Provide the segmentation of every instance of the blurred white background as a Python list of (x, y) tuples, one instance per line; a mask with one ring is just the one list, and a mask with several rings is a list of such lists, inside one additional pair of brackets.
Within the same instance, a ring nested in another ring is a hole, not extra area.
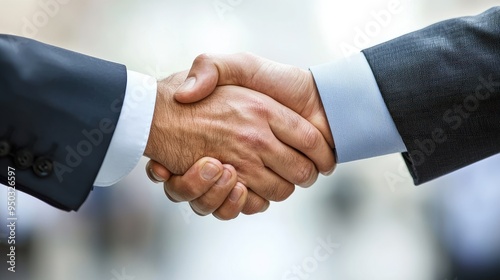
[[(494, 273), (500, 262), (500, 211), (499, 166), (500, 158), (496, 157), (419, 187), (414, 186), (399, 154), (383, 157), (340, 165), (333, 176), (321, 179), (308, 190), (299, 189), (285, 202), (272, 204), (266, 213), (253, 216), (242, 216), (231, 222), (222, 222), (212, 217), (199, 217), (193, 214), (187, 204), (173, 204), (164, 195), (162, 188), (149, 182), (144, 173), (145, 160), (124, 180), (115, 186), (95, 189), (79, 212), (66, 214), (20, 192), (18, 196), (18, 257), (16, 274), (6, 272), (6, 226), (0, 226), (0, 278), (49, 280), (84, 279), (146, 280), (153, 279), (242, 279), (321, 279), (360, 279), (407, 280), (444, 279), (487, 279), (480, 273)], [(130, 69), (160, 78), (189, 67), (196, 56), (204, 52), (229, 53), (247, 51), (284, 63), (307, 67), (343, 57), (355, 48), (365, 48), (447, 18), (477, 14), (496, 4), (499, 0), (353, 0), (345, 1), (323, 0), (183, 0), (139, 0), (0, 0), (0, 32), (24, 36), (101, 58), (125, 64)], [(6, 188), (0, 188), (0, 221), (6, 221)]]

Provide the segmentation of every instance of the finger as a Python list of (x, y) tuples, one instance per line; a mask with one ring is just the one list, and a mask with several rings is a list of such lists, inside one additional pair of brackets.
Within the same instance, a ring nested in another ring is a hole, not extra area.
[(171, 175), (170, 171), (163, 166), (157, 162), (153, 160), (150, 160), (146, 165), (146, 173), (150, 180), (154, 183), (161, 183), (166, 181), (170, 179)]
[(286, 89), (296, 86), (297, 82), (303, 82), (296, 79), (291, 84), (286, 76), (292, 71), (298, 72), (303, 69), (299, 68), (277, 63), (254, 55), (249, 53), (231, 54), (203, 54), (198, 56), (194, 61), (185, 83), (176, 91), (175, 98), (180, 102), (185, 103), (189, 103), (201, 100), (213, 92), (216, 86), (221, 85), (234, 85), (243, 86), (257, 91), (264, 92), (274, 98), (278, 97), (290, 105), (296, 105), (295, 100), (291, 101), (281, 97), (290, 97)]
[[(272, 131), (277, 139), (301, 152), (314, 163), (318, 170), (323, 173), (327, 173), (331, 171), (335, 164), (335, 158), (332, 149), (321, 133), (316, 127), (299, 115), (290, 109), (280, 104), (266, 96), (263, 96), (267, 104), (276, 103), (272, 112), (269, 116), (269, 124)], [(308, 173), (299, 173), (299, 179), (305, 180), (300, 185), (309, 184), (315, 181), (307, 181), (307, 179), (312, 179), (312, 176), (307, 177)], [(301, 166), (303, 171), (313, 171), (308, 168)], [(306, 163), (303, 159), (299, 163)], [(295, 160), (300, 160), (296, 156)], [(277, 172), (281, 175), (283, 173)]]
[(191, 68), (185, 81), (177, 90), (174, 96), (177, 101), (183, 103), (192, 103), (201, 100), (211, 94), (215, 89), (218, 83), (219, 76), (219, 72), (216, 64), (211, 62), (210, 55), (205, 54), (199, 56), (195, 59)]
[(220, 177), (222, 174), (224, 169), (222, 165), (218, 160), (211, 158), (202, 158), (195, 163), (183, 176), (172, 176), (169, 181), (166, 182), (164, 186), (165, 192), (169, 197), (176, 201), (191, 201), (199, 197), (207, 192)]
[(277, 139), (274, 139), (270, 145), (270, 151), (262, 154), (263, 163), (270, 169), (285, 180), (295, 185), (303, 187), (309, 187), (315, 182), (318, 176), (318, 172), (314, 163), (302, 154), (290, 147), (284, 144)]
[(241, 212), (246, 215), (250, 215), (264, 212), (269, 208), (270, 202), (267, 200), (258, 195), (250, 189), (248, 189), (248, 195), (247, 200)]
[(230, 220), (236, 218), (240, 214), (243, 209), (248, 198), (249, 193), (247, 188), (241, 183), (237, 182), (233, 189), (230, 192), (228, 196), (223, 202), (222, 204), (213, 214), (215, 217), (221, 220)]
[[(257, 195), (266, 200), (279, 202), (284, 200), (290, 196), (295, 190), (295, 185), (286, 180), (265, 166), (255, 166), (247, 167), (247, 169), (237, 169), (239, 177), (238, 181), (257, 194)], [(263, 204), (260, 204), (253, 207), (248, 206), (248, 210), (259, 212), (258, 206)], [(235, 166), (240, 166), (236, 164)]]
[[(233, 166), (227, 165), (223, 165), (224, 169), (223, 173), (214, 185), (204, 194), (198, 198), (190, 202), (191, 208), (198, 214), (204, 216), (212, 213), (220, 207), (224, 202), (228, 196), (235, 195), (234, 193), (242, 194), (242, 193), (239, 187), (236, 191), (232, 190), (235, 188), (237, 181), (237, 173)], [(239, 196), (235, 201), (237, 202), (240, 198)]]
[[(223, 205), (216, 210), (213, 214), (217, 218), (221, 220), (230, 220), (235, 218), (241, 213), (248, 215), (265, 212), (268, 209), (270, 202), (266, 200), (259, 196), (251, 190), (247, 188), (242, 184), (238, 182), (235, 188), (231, 192), (230, 196), (224, 201)], [(239, 193), (238, 187), (239, 188), (243, 189), (243, 193), (241, 195), (239, 200), (235, 200)]]
[[(180, 200), (174, 199), (169, 193), (165, 191), (165, 195), (166, 195), (169, 200), (175, 203), (183, 202)], [(179, 177), (181, 176), (175, 175), (172, 177)], [(167, 183), (164, 183), (164, 191), (165, 189), (165, 187)]]

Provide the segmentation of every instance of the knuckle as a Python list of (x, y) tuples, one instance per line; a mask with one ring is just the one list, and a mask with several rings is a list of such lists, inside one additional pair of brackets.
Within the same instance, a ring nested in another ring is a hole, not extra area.
[(274, 185), (272, 185), (265, 189), (263, 198), (270, 200), (271, 201), (276, 201), (276, 199), (278, 191), (278, 186)]
[(262, 100), (258, 98), (253, 98), (251, 103), (250, 103), (247, 105), (252, 112), (253, 113), (259, 117), (268, 119), (267, 118), (269, 114), (269, 112), (268, 105)]
[(299, 166), (296, 174), (295, 175), (295, 182), (299, 185), (308, 185), (317, 174), (317, 171), (313, 163), (309, 162), (306, 163)]
[(237, 210), (231, 209), (222, 209), (213, 213), (213, 215), (217, 218), (221, 220), (231, 220), (236, 218), (237, 216), (238, 218), (239, 213)]
[(323, 138), (319, 131), (311, 127), (306, 127), (308, 128), (304, 129), (303, 136), (303, 145), (305, 149), (309, 150), (313, 150), (319, 147)]
[(265, 198), (271, 201), (279, 202), (284, 200), (288, 198), (294, 191), (295, 188), (293, 184), (289, 183), (279, 183), (266, 189), (265, 194)]
[(251, 199), (249, 198), (246, 203), (241, 212), (246, 215), (250, 215), (258, 213), (262, 210), (266, 203), (267, 203), (266, 200), (260, 199)]
[(283, 119), (287, 120), (287, 124), (289, 128), (295, 130), (300, 129), (301, 120), (301, 116), (299, 116), (294, 114), (292, 115), (288, 115)]
[(238, 141), (251, 148), (257, 150), (262, 150), (268, 147), (269, 145), (269, 141), (265, 138), (264, 138), (262, 133), (257, 131), (251, 130), (253, 131), (248, 131), (243, 133), (239, 135), (238, 140)]
[(202, 53), (195, 58), (194, 63), (195, 64), (208, 62), (212, 60), (212, 55), (211, 55), (207, 53)]
[(196, 207), (196, 208), (201, 214), (206, 215), (207, 215), (213, 212), (217, 207), (218, 206), (217, 203), (205, 198), (206, 197), (200, 197), (200, 198), (194, 201), (193, 201), (192, 205)]
[(176, 190), (176, 194), (182, 198), (186, 201), (188, 201), (192, 200), (196, 198), (200, 195), (200, 191), (199, 187), (194, 184), (189, 183), (185, 183), (185, 184), (181, 186), (177, 186)]
[(284, 201), (292, 195), (295, 189), (295, 185), (291, 184), (289, 186), (278, 189), (276, 193), (277, 195), (277, 197), (275, 199), (276, 202)]

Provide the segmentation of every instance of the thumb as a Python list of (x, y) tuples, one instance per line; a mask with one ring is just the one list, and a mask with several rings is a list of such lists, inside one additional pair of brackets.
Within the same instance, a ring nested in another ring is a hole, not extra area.
[(202, 54), (195, 59), (186, 79), (182, 85), (177, 90), (174, 95), (176, 100), (181, 103), (193, 103), (202, 100), (211, 94), (215, 89), (219, 80), (219, 69), (212, 59), (210, 55)]
[(257, 56), (250, 53), (241, 53), (230, 55), (215, 55), (203, 54), (198, 56), (194, 61), (191, 69), (185, 81), (177, 90), (174, 96), (177, 101), (183, 103), (191, 103), (199, 101), (208, 96), (214, 91), (217, 86), (233, 85), (245, 87), (262, 93), (267, 95), (298, 113), (301, 114), (316, 88), (310, 72), (299, 68), (274, 62)]

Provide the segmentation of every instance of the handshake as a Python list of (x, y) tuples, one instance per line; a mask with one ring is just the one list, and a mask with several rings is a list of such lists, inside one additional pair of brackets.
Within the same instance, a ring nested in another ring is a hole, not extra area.
[(149, 137), (144, 154), (151, 159), (146, 168), (149, 178), (155, 182), (163, 182), (166, 196), (174, 202), (188, 201), (195, 212), (200, 215), (212, 214), (219, 219), (227, 220), (235, 218), (241, 213), (252, 214), (265, 211), (271, 201), (282, 201), (292, 194), (296, 185), (307, 187), (315, 182), (319, 172), (330, 175), (335, 167), (334, 142), (323, 106), (312, 75), (309, 71), (277, 63), (249, 54), (230, 55), (202, 55), (196, 58), (190, 71), (178, 73), (158, 82), (156, 104)]

